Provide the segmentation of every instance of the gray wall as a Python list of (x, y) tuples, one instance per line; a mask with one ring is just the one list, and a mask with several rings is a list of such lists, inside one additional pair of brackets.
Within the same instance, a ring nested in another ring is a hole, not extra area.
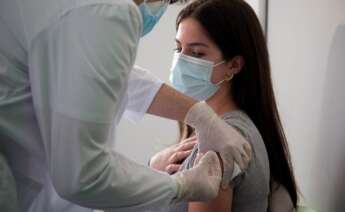
[(272, 67), (274, 86), (278, 99), (279, 107), (290, 146), (299, 187), (304, 197), (303, 201), (326, 212), (331, 211), (344, 211), (344, 207), (340, 205), (339, 197), (344, 199), (344, 195), (339, 195), (344, 189), (344, 179), (345, 119), (345, 0), (329, 0), (325, 1), (319, 0), (270, 0), (269, 5), (268, 28), (268, 40)]

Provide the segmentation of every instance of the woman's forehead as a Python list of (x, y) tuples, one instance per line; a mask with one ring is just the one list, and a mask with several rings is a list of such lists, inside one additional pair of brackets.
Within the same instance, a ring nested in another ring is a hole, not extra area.
[(198, 21), (192, 18), (187, 18), (180, 23), (178, 29), (176, 36), (176, 40), (177, 40), (182, 44), (194, 43), (195, 42), (208, 43), (212, 42), (209, 38), (206, 31), (205, 30)]

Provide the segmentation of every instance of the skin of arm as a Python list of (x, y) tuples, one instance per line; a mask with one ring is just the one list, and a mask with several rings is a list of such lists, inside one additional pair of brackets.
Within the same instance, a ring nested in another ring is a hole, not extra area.
[(231, 212), (232, 205), (233, 191), (233, 190), (230, 186), (229, 188), (220, 190), (217, 197), (214, 199), (210, 201), (206, 202), (190, 202), (188, 205), (188, 212)]

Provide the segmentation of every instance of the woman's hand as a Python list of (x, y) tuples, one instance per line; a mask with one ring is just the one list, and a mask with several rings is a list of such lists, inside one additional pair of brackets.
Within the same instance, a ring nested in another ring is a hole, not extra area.
[(196, 136), (193, 136), (193, 137), (183, 140), (179, 143), (171, 146), (157, 153), (151, 158), (150, 163), (150, 167), (157, 170), (166, 172), (170, 174), (172, 174), (178, 171), (181, 165), (182, 161), (188, 157), (191, 154), (192, 150), (197, 142), (197, 140)]

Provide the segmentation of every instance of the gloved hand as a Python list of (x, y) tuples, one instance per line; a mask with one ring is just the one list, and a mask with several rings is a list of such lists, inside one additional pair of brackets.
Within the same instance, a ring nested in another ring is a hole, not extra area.
[(208, 151), (205, 155), (200, 155), (197, 160), (198, 161), (193, 168), (179, 172), (171, 177), (176, 180), (177, 185), (177, 194), (174, 200), (175, 202), (186, 201), (204, 201), (212, 199), (216, 197), (218, 193), (220, 185), (222, 172), (221, 173), (221, 169), (220, 162), (216, 153), (212, 151)]
[(179, 169), (181, 165), (180, 163), (191, 154), (192, 150), (197, 142), (196, 138), (195, 136), (190, 138), (183, 140), (179, 143), (173, 145), (155, 154), (150, 160), (149, 166), (154, 169), (172, 174), (179, 170)]
[(199, 142), (199, 151), (203, 153), (209, 150), (212, 150), (220, 153), (224, 168), (222, 183), (223, 188), (227, 187), (233, 178), (237, 176), (242, 171), (247, 168), (249, 162), (251, 157), (251, 148), (248, 142), (243, 138), (241, 134), (223, 120), (203, 101), (193, 105), (186, 115), (185, 122), (187, 124), (194, 128)]

